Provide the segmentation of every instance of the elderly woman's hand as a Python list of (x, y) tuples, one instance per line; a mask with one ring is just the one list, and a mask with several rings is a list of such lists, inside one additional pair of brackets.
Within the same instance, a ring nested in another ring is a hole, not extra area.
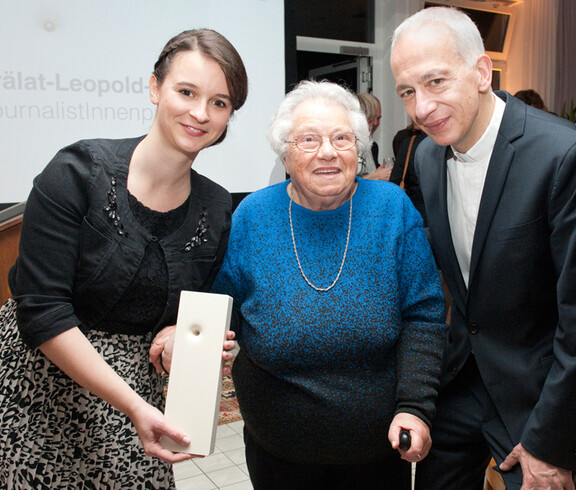
[[(426, 457), (430, 449), (432, 442), (428, 426), (419, 418), (411, 414), (405, 413), (399, 413), (394, 418), (390, 426), (388, 437), (393, 449), (398, 449), (403, 459), (410, 462), (418, 462)], [(411, 444), (409, 449), (405, 450), (399, 449), (400, 439), (400, 432), (403, 430), (409, 431), (411, 438)]]
[[(153, 340), (150, 348), (149, 357), (150, 361), (154, 366), (157, 372), (161, 373), (165, 371), (170, 372), (173, 352), (176, 326), (167, 326), (159, 332)], [(231, 330), (226, 333), (226, 339), (223, 346), (222, 358), (225, 363), (222, 371), (225, 376), (231, 375), (231, 368), (230, 363), (234, 357), (233, 351), (236, 345), (234, 341), (235, 333)]]
[(234, 353), (232, 352), (237, 344), (234, 341), (235, 336), (235, 332), (229, 330), (226, 334), (226, 341), (224, 342), (223, 349), (222, 358), (224, 361), (224, 365), (221, 373), (225, 376), (231, 376), (231, 363), (234, 358)]

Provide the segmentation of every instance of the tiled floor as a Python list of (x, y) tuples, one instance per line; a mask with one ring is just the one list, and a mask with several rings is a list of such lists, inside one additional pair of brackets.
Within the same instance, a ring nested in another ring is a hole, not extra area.
[(235, 490), (252, 490), (245, 461), (244, 446), (242, 433), (243, 429), (243, 422), (240, 421), (218, 426), (215, 453), (203, 458), (197, 458), (174, 465), (177, 490), (212, 490), (216, 489)]

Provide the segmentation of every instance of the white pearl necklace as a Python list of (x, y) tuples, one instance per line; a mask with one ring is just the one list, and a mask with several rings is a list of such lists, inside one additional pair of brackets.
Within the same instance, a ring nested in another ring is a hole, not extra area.
[(293, 199), (291, 194), (290, 198), (289, 209), (289, 217), (290, 227), (294, 251), (298, 266), (302, 276), (308, 285), (317, 291), (324, 292), (328, 291), (333, 288), (339, 279), (343, 269), (347, 254), (349, 243), (351, 229), (352, 211), (353, 208), (352, 203), (352, 194), (350, 197), (350, 204), (348, 228), (346, 244), (341, 264), (337, 276), (330, 286), (326, 288), (320, 288), (311, 283), (311, 282), (304, 273), (298, 254), (295, 238), (293, 227), (292, 214), (292, 205)]

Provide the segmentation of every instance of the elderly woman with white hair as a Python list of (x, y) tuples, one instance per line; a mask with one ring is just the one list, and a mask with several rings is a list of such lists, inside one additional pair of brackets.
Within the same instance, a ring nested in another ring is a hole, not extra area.
[[(269, 128), (268, 139), (284, 164), (290, 180), (253, 193), (242, 202), (234, 216), (228, 251), (212, 291), (234, 297), (235, 331), (241, 348), (233, 366), (234, 383), (244, 421), (247, 463), (254, 489), (410, 488), (410, 464), (425, 457), (431, 444), (428, 427), (433, 416), (444, 340), (444, 295), (420, 216), (402, 190), (393, 184), (356, 178), (358, 154), (369, 150), (369, 128), (355, 95), (334, 83), (305, 81), (286, 96)], [(398, 448), (400, 430), (410, 431), (412, 445), (407, 451)]]

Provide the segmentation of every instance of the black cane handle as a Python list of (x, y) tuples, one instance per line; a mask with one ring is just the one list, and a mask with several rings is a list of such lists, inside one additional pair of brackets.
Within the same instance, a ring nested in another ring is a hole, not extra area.
[(405, 451), (409, 450), (411, 446), (411, 436), (409, 431), (405, 429), (400, 430), (399, 443), (399, 449)]

